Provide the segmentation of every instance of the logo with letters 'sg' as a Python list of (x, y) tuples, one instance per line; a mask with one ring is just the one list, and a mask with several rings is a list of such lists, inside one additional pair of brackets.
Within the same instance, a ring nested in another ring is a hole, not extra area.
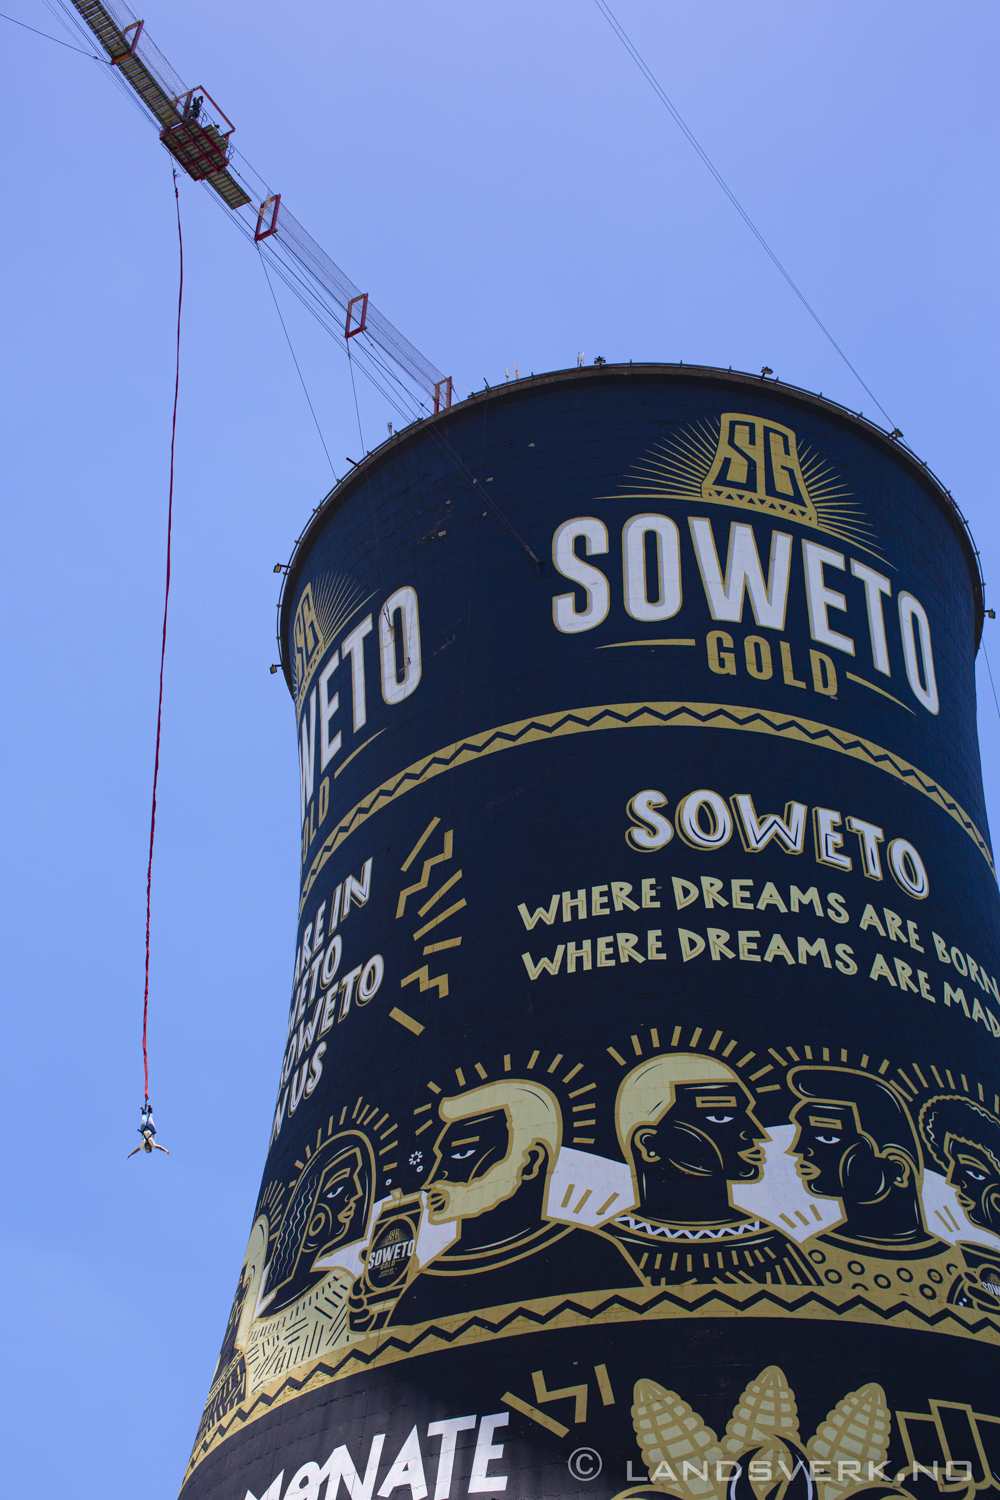
[(717, 419), (680, 425), (636, 463), (618, 498), (631, 498), (644, 502), (725, 505), (813, 528), (868, 551), (877, 552), (874, 533), (857, 502), (830, 463), (812, 450), (791, 428), (769, 418), (747, 413), (723, 412)]
[(798, 456), (796, 434), (789, 428), (768, 420), (737, 413), (723, 413), (714, 462), (702, 485), (702, 497), (705, 501), (764, 511), (814, 527), (818, 527), (818, 518)]

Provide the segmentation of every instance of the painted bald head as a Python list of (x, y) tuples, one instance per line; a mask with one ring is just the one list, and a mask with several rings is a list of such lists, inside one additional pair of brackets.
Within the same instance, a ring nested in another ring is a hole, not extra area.
[(751, 1181), (760, 1178), (764, 1157), (761, 1143), (769, 1138), (753, 1113), (753, 1097), (734, 1071), (716, 1059), (688, 1052), (655, 1058), (640, 1064), (627, 1075), (619, 1090), (616, 1108), (616, 1126), (623, 1153), (632, 1165), (639, 1188), (639, 1176), (654, 1173), (704, 1178), (717, 1177), (732, 1181)]

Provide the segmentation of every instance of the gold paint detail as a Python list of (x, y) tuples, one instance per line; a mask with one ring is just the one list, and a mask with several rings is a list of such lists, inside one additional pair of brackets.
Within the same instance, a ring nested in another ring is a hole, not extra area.
[[(410, 895), (426, 889), (428, 885), (431, 871), (437, 864), (451, 860), (453, 851), (453, 830), (447, 830), (443, 837), (443, 852), (424, 861), (420, 879), (401, 891), (397, 902), (396, 919), (400, 919), (404, 913), (407, 899)], [(407, 866), (426, 838), (429, 831), (439, 820), (435, 819), (408, 860)]]
[(638, 646), (669, 646), (694, 647), (697, 643), (696, 638), (653, 638), (648, 639), (614, 642), (595, 647), (596, 650), (604, 650)]
[(989, 846), (974, 821), (940, 783), (895, 753), (852, 732), (796, 715), (738, 705), (681, 701), (601, 705), (553, 713), (498, 726), (457, 741), (415, 761), (370, 792), (342, 818), (317, 851), (303, 884), (300, 905), (301, 911), (323, 867), (341, 845), (375, 813), (402, 795), (436, 776), (481, 757), (564, 735), (621, 729), (658, 728), (668, 729), (703, 728), (732, 730), (789, 739), (848, 756), (894, 777), (929, 799), (950, 816), (973, 841), (996, 878)]
[(877, 537), (859, 505), (833, 468), (786, 426), (752, 414), (728, 412), (715, 421), (689, 423), (653, 447), (635, 463), (629, 480), (617, 495), (602, 498), (639, 500), (646, 504), (721, 505), (782, 521), (801, 524), (877, 555)]
[(373, 592), (361, 599), (361, 588), (346, 575), (328, 574), (305, 586), (296, 609), (291, 631), (293, 688), (297, 715), (303, 706), (308, 688), (318, 665), (350, 619), (373, 597)]
[(424, 1031), (425, 1027), (400, 1009), (393, 1007), (389, 1013), (390, 1017), (415, 1035), (419, 1036)]
[(914, 711), (892, 694), (849, 671), (844, 674), (850, 680), (871, 690), (892, 702), (912, 715)]
[[(670, 1470), (671, 1490), (687, 1500), (725, 1500), (732, 1484), (728, 1470), (748, 1453), (770, 1472), (793, 1474), (803, 1447), (811, 1465), (837, 1472), (817, 1485), (818, 1500), (838, 1500), (850, 1486), (840, 1478), (846, 1463), (856, 1470), (872, 1463), (879, 1469), (887, 1462), (892, 1421), (882, 1387), (873, 1382), (845, 1394), (805, 1444), (799, 1434), (796, 1398), (782, 1369), (774, 1364), (761, 1371), (740, 1396), (721, 1441), (698, 1413), (677, 1393), (647, 1378), (635, 1382), (631, 1415), (641, 1457), (654, 1487), (664, 1488), (662, 1468)], [(765, 1485), (751, 1483), (750, 1492), (763, 1498), (771, 1486), (770, 1477)], [(624, 1500), (624, 1496), (644, 1491), (624, 1491), (615, 1500)]]
[[(806, 1454), (812, 1464), (824, 1463), (836, 1474), (842, 1474), (845, 1463), (860, 1460), (863, 1466), (884, 1464), (888, 1456), (891, 1419), (882, 1387), (873, 1382), (847, 1394), (828, 1414), (806, 1446)], [(821, 1500), (835, 1500), (844, 1492), (841, 1484), (828, 1482), (819, 1486)]]
[(388, 1340), (384, 1331), (358, 1340), (346, 1348), (305, 1362), (290, 1375), (231, 1412), (196, 1445), (189, 1464), (189, 1472), (229, 1437), (259, 1417), (329, 1383), (368, 1372), (376, 1360), (381, 1369), (420, 1354), (463, 1347), (482, 1347), (484, 1339), (517, 1338), (527, 1332), (585, 1326), (619, 1328), (623, 1323), (680, 1318), (701, 1327), (705, 1318), (736, 1315), (769, 1319), (786, 1318), (800, 1324), (803, 1317), (827, 1321), (945, 1333), (998, 1347), (1000, 1339), (989, 1318), (953, 1307), (926, 1309), (899, 1300), (892, 1308), (882, 1308), (864, 1296), (853, 1296), (849, 1312), (826, 1295), (829, 1289), (732, 1284), (725, 1287), (688, 1285), (620, 1291), (575, 1293), (571, 1298), (553, 1298), (500, 1305), (445, 1319), (440, 1327), (433, 1322), (393, 1329)]
[(422, 950), (424, 956), (428, 956), (434, 953), (458, 947), (462, 944), (462, 937), (460, 936), (428, 945)]
[(418, 910), (418, 916), (423, 917), (457, 882), (463, 878), (463, 871), (458, 869)]
[(563, 1425), (507, 1390), (501, 1398), (502, 1402), (550, 1431), (560, 1438), (564, 1438), (570, 1429)]
[(429, 965), (425, 965), (409, 974), (400, 981), (400, 987), (404, 987), (418, 979), (421, 994), (431, 988), (437, 988), (439, 998), (446, 998), (449, 992), (448, 975), (444, 974), (431, 978), (429, 974)]
[(428, 932), (445, 921), (460, 910), (466, 907), (467, 901), (463, 898), (432, 919), (414, 932), (412, 936), (414, 941), (418, 940)]
[(796, 434), (789, 428), (746, 414), (729, 412), (721, 414), (719, 438), (711, 469), (702, 483), (702, 501), (746, 509), (759, 510), (818, 529), (818, 516), (799, 462)]
[(385, 731), (383, 728), (371, 736), (353, 751), (337, 768), (334, 772), (334, 779), (337, 779), (342, 772), (346, 769), (347, 765), (369, 745)]
[(429, 823), (401, 867), (401, 873), (406, 873), (414, 860), (431, 834), (441, 821), (436, 815)]
[(724, 1457), (716, 1434), (691, 1407), (674, 1392), (649, 1379), (635, 1381), (631, 1416), (643, 1463), (652, 1478), (661, 1464), (673, 1461), (678, 1467), (686, 1459), (690, 1469), (695, 1469), (695, 1478), (686, 1477), (678, 1487), (686, 1500), (706, 1500), (715, 1493), (711, 1480), (697, 1478), (700, 1464), (718, 1464)]
[(535, 1397), (539, 1404), (547, 1404), (553, 1401), (568, 1399), (574, 1399), (574, 1424), (578, 1425), (586, 1422), (588, 1398), (588, 1387), (586, 1383), (570, 1387), (561, 1388), (550, 1391), (546, 1387), (543, 1370), (532, 1371), (532, 1379)]

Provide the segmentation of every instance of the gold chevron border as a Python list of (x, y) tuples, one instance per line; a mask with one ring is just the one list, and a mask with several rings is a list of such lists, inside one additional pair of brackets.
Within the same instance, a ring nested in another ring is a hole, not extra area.
[(647, 1320), (716, 1318), (729, 1316), (836, 1321), (937, 1332), (1000, 1345), (1000, 1331), (991, 1316), (946, 1305), (934, 1308), (910, 1305), (905, 1299), (883, 1308), (867, 1297), (853, 1294), (838, 1304), (825, 1288), (741, 1284), (691, 1285), (584, 1293), (492, 1307), (413, 1326), (387, 1329), (305, 1362), (238, 1405), (195, 1441), (186, 1478), (227, 1438), (270, 1411), (322, 1386), (422, 1355), (551, 1330), (590, 1326), (618, 1327)]
[(352, 833), (384, 806), (436, 776), (484, 756), (562, 736), (605, 730), (648, 728), (674, 729), (707, 728), (748, 732), (795, 740), (848, 756), (887, 773), (925, 795), (958, 823), (985, 859), (995, 880), (996, 872), (989, 846), (974, 821), (939, 783), (900, 756), (854, 733), (805, 718), (752, 707), (692, 702), (656, 702), (602, 705), (559, 711), (498, 726), (459, 740), (418, 760), (384, 782), (358, 802), (334, 828), (314, 856), (302, 888), (300, 912), (323, 866)]

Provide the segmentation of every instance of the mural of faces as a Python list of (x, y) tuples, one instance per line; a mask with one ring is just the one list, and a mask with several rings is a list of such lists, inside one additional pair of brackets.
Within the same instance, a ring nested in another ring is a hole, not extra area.
[(897, 1093), (880, 1079), (853, 1068), (794, 1068), (788, 1081), (801, 1100), (790, 1113), (797, 1132), (790, 1151), (796, 1156), (799, 1176), (813, 1195), (842, 1199), (847, 1214), (853, 1208), (870, 1207), (888, 1199), (895, 1192), (905, 1191), (915, 1197), (919, 1186), (922, 1161), (919, 1143), (912, 1120)]
[(753, 1113), (753, 1100), (746, 1089), (735, 1077), (731, 1083), (715, 1082), (676, 1085), (673, 1102), (656, 1123), (640, 1127), (632, 1135), (633, 1150), (648, 1167), (660, 1163), (663, 1170), (695, 1177), (719, 1176), (734, 1182), (759, 1181), (765, 1163), (763, 1144), (769, 1136)]
[(507, 1112), (502, 1108), (448, 1122), (435, 1143), (433, 1166), (426, 1185), (429, 1220), (434, 1224), (474, 1216), (495, 1207), (518, 1190), (520, 1163), (512, 1160), (510, 1127)]
[(532, 1080), (510, 1079), (477, 1087), (466, 1094), (442, 1099), (438, 1112), (445, 1123), (435, 1142), (433, 1163), (426, 1185), (429, 1222), (433, 1223), (472, 1219), (493, 1211), (531, 1183), (540, 1191), (561, 1142), (562, 1128), (559, 1104), (551, 1090)]
[(321, 1263), (338, 1249), (362, 1239), (367, 1232), (374, 1178), (374, 1161), (370, 1144), (361, 1132), (347, 1131), (330, 1137), (312, 1156), (294, 1188), (278, 1234), (265, 1291), (275, 1293), (266, 1306), (269, 1315), (289, 1305), (327, 1272)]
[(930, 1099), (920, 1113), (921, 1133), (932, 1155), (946, 1173), (948, 1183), (956, 1189), (958, 1201), (972, 1224), (1000, 1235), (1000, 1122), (984, 1108), (973, 1101), (956, 1096), (946, 1095)]

